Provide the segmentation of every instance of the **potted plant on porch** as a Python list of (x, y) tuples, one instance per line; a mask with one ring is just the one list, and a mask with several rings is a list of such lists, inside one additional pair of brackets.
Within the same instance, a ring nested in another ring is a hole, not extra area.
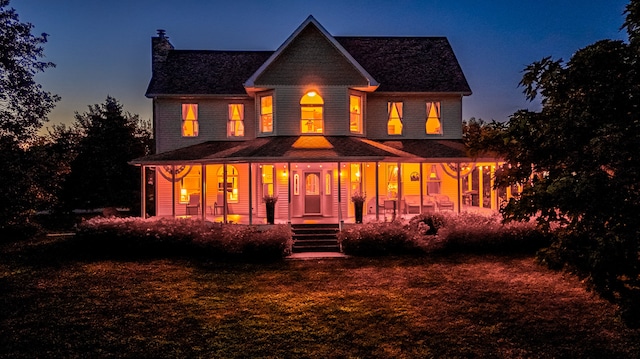
[(358, 223), (362, 223), (363, 217), (363, 206), (366, 199), (366, 194), (361, 192), (354, 192), (351, 197), (351, 200), (354, 204), (355, 210), (355, 222)]
[(276, 203), (278, 199), (276, 196), (267, 194), (263, 197), (263, 201), (265, 202), (266, 207), (267, 219), (267, 223), (270, 224), (274, 224), (275, 214), (275, 203)]

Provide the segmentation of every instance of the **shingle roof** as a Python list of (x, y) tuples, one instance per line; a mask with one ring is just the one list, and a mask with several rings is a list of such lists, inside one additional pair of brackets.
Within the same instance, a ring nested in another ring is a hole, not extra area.
[(443, 37), (334, 37), (380, 84), (378, 91), (383, 92), (453, 92), (470, 94), (471, 90), (447, 38)]
[(133, 160), (131, 164), (160, 164), (194, 162), (245, 161), (253, 160), (276, 161), (364, 161), (393, 160), (402, 161), (467, 159), (463, 145), (460, 141), (444, 140), (419, 140), (375, 141), (356, 137), (342, 136), (277, 136), (240, 142), (236, 141), (212, 141), (158, 154), (151, 155)]
[[(401, 92), (450, 92), (471, 94), (470, 88), (459, 64), (447, 39), (443, 37), (334, 37), (356, 61), (380, 83), (378, 91)], [(154, 72), (147, 91), (147, 96), (170, 95), (246, 94), (243, 85), (271, 55), (273, 51), (221, 51), (171, 50), (164, 64)]]
[(166, 94), (246, 94), (243, 84), (271, 55), (273, 51), (211, 51), (189, 50), (171, 50), (164, 64), (153, 75), (147, 90), (147, 96)]

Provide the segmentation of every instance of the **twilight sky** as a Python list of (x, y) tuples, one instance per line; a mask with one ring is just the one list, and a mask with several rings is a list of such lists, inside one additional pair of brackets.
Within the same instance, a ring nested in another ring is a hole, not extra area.
[(103, 103), (108, 94), (117, 98), (128, 112), (139, 114), (144, 120), (152, 117), (151, 100), (144, 96), (150, 77), (150, 38), (162, 27), (176, 49), (240, 50), (275, 50), (311, 14), (334, 36), (447, 36), (474, 93), (463, 100), (463, 120), (471, 117), (503, 121), (520, 108), (536, 109), (536, 105), (526, 102), (518, 84), (525, 66), (546, 56), (568, 60), (576, 50), (601, 39), (627, 39), (626, 33), (619, 30), (627, 0), (492, 0), (488, 1), (468, 0), (311, 0), (307, 1), (279, 0), (268, 1), (248, 0), (223, 1), (172, 0), (11, 0), (10, 7), (16, 8), (21, 21), (35, 24), (34, 34), (49, 33), (49, 41), (45, 46), (45, 58), (58, 66), (36, 77), (46, 90), (60, 95), (62, 99), (50, 116), (51, 123), (72, 122), (74, 111), (85, 112), (88, 105)]

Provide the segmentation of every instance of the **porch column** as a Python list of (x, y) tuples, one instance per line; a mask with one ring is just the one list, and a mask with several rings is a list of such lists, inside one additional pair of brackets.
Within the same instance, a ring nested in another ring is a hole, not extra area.
[(175, 165), (171, 165), (172, 181), (172, 216), (175, 217), (176, 215), (175, 195), (175, 185), (176, 181), (175, 176)]
[(490, 188), (491, 204), (491, 209), (495, 210), (498, 208), (497, 203), (497, 192), (495, 188), (495, 174), (496, 166), (492, 166), (490, 170), (490, 182), (491, 190)]
[(146, 210), (145, 204), (146, 194), (146, 185), (145, 166), (141, 165), (141, 195), (141, 212), (140, 214), (142, 219), (146, 218), (146, 214), (145, 216)]
[(458, 209), (458, 213), (461, 213), (461, 168), (461, 163), (457, 161), (457, 197)]
[(479, 195), (478, 193), (479, 201), (479, 208), (483, 208), (484, 206), (484, 175), (483, 166), (479, 166), (478, 177), (479, 177), (478, 181)]
[(227, 224), (227, 164), (223, 162), (223, 223)]
[(290, 174), (291, 164), (292, 163), (288, 162), (287, 163), (285, 171), (287, 177), (288, 195), (288, 223), (290, 226), (292, 217), (291, 213), (292, 201), (291, 194), (292, 196), (291, 185), (291, 181)]
[(342, 215), (342, 211), (341, 190), (341, 183), (342, 175), (341, 162), (338, 162), (338, 187), (337, 185), (338, 191), (338, 218), (340, 226), (340, 229), (342, 229), (342, 220), (343, 222)]
[(249, 225), (252, 225), (252, 210), (253, 204), (252, 199), (253, 201), (252, 194), (252, 168), (253, 164), (249, 162), (248, 165), (248, 173), (249, 179), (248, 183), (249, 183), (248, 193), (248, 197), (249, 205), (248, 204), (249, 210)]
[(402, 169), (401, 164), (402, 163), (398, 162), (396, 163), (397, 169), (397, 180), (398, 190), (397, 188), (396, 210), (397, 213), (394, 213), (394, 216), (401, 215), (402, 215), (401, 211), (402, 211), (401, 205), (402, 191)]
[(423, 167), (424, 163), (422, 162), (420, 162), (419, 172), (420, 180), (420, 188), (419, 192), (420, 200), (419, 209), (420, 213), (423, 213), (423, 198), (424, 186)]
[(341, 189), (341, 179), (342, 177), (341, 162), (338, 162), (338, 187), (337, 185), (338, 191), (338, 218), (339, 222), (340, 230), (342, 230), (342, 218)]
[(376, 161), (375, 164), (375, 207), (376, 221), (379, 221), (379, 162)]
[(201, 215), (203, 221), (206, 220), (206, 211), (207, 207), (206, 198), (207, 198), (206, 193), (207, 186), (206, 185), (206, 164), (201, 164), (201, 195), (202, 211)]

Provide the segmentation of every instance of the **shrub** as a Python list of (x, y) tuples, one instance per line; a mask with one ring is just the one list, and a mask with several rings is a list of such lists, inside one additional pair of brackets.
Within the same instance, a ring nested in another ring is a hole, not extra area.
[(106, 254), (124, 256), (161, 256), (192, 255), (216, 258), (255, 259), (270, 260), (281, 258), (288, 253), (291, 243), (291, 233), (288, 225), (277, 225), (261, 230), (251, 226), (227, 224), (215, 224), (195, 219), (172, 219), (166, 218), (150, 220), (139, 218), (95, 218), (83, 222), (78, 227), (76, 239), (82, 244), (84, 249), (99, 254)]
[(453, 214), (435, 213), (426, 213), (413, 217), (406, 226), (397, 221), (389, 223), (370, 223), (352, 227), (340, 233), (339, 237), (345, 253), (355, 255), (375, 255), (413, 253), (446, 252), (482, 252), (505, 253), (533, 253), (549, 243), (549, 239), (531, 223), (515, 223), (503, 224), (497, 215), (490, 217), (469, 213)]
[(438, 233), (442, 237), (443, 251), (462, 252), (482, 252), (505, 253), (533, 253), (549, 243), (548, 237), (536, 227), (534, 223), (524, 222), (512, 222), (504, 224), (498, 214), (489, 217), (471, 213), (462, 213), (446, 219), (446, 226)]
[(346, 254), (370, 256), (397, 254), (402, 254), (420, 251), (414, 240), (411, 231), (398, 220), (393, 222), (369, 223), (355, 226), (343, 231), (338, 234), (338, 239), (342, 246), (343, 250)]
[(423, 213), (416, 216), (412, 218), (409, 222), (410, 227), (418, 231), (423, 234), (428, 235), (437, 235), (439, 229), (443, 227), (446, 222), (448, 217), (442, 213), (438, 212), (434, 212), (430, 213)]

